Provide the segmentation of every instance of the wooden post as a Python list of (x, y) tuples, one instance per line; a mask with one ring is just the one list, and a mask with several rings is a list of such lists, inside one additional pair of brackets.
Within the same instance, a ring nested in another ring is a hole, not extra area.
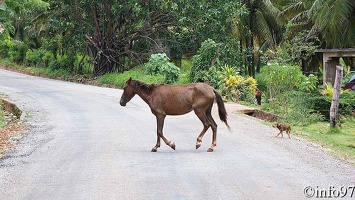
[(330, 109), (330, 127), (332, 128), (336, 126), (337, 125), (338, 115), (339, 99), (341, 87), (342, 80), (343, 74), (343, 68), (339, 66), (336, 66), (336, 71), (334, 85), (334, 89), (333, 94), (332, 101)]

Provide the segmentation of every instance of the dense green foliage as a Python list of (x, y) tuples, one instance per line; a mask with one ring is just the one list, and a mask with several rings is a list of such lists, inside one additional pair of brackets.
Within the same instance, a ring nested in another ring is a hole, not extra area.
[[(343, 92), (342, 92), (340, 96), (339, 107), (339, 114), (343, 116), (348, 116), (355, 115), (355, 92), (345, 91)], [(330, 112), (329, 108), (330, 108), (332, 100), (332, 96), (318, 96), (311, 98), (314, 102), (314, 109), (323, 115), (325, 119), (329, 120), (329, 116)]]
[(317, 90), (318, 78), (312, 74), (308, 76), (303, 75), (299, 67), (297, 66), (288, 66), (272, 65), (263, 67), (260, 74), (258, 74), (257, 78), (259, 85), (263, 87), (267, 93), (266, 98), (270, 103), (264, 109), (269, 109), (275, 113), (281, 114), (282, 116), (286, 116), (288, 121), (292, 121), (295, 123), (306, 124), (321, 120), (322, 116), (318, 115), (317, 111), (314, 107), (314, 102), (310, 100), (313, 95), (321, 95)]
[[(193, 56), (192, 61), (192, 66), (190, 76), (190, 82), (203, 81), (208, 81), (214, 83), (215, 81), (213, 76), (210, 72), (212, 71), (214, 74), (214, 70), (223, 71), (222, 67), (226, 65), (233, 66), (239, 70), (237, 71), (242, 71), (241, 67), (242, 59), (242, 55), (238, 53), (239, 44), (232, 41), (225, 43), (217, 43), (211, 39), (207, 39), (202, 43), (200, 48), (198, 49), (197, 54)], [(217, 84), (212, 84), (216, 87), (217, 87)]]
[(164, 76), (165, 78), (165, 82), (170, 84), (173, 83), (178, 80), (180, 72), (180, 69), (171, 62), (170, 63), (169, 59), (164, 52), (163, 54), (152, 54), (149, 60), (145, 65), (146, 71), (147, 74), (152, 75), (156, 75), (160, 74)]
[[(319, 47), (324, 48), (354, 47), (354, 39), (355, 27), (354, 18), (355, 2), (351, 0), (336, 1), (328, 0), (288, 0), (284, 1), (274, 0), (244, 0), (234, 1), (230, 0), (174, 1), (159, 0), (151, 1), (123, 0), (101, 1), (81, 0), (66, 1), (50, 0), (5, 0), (0, 6), (0, 56), (11, 57), (13, 61), (42, 67), (63, 68), (73, 73), (88, 73), (84, 69), (92, 68), (90, 72), (95, 76), (112, 72), (123, 72), (137, 65), (146, 63), (152, 53), (164, 53), (173, 60), (179, 60), (183, 57), (203, 53), (198, 51), (205, 41), (214, 41), (215, 49), (210, 52), (209, 58), (195, 58), (192, 75), (189, 79), (195, 81), (201, 79), (196, 73), (199, 69), (207, 70), (215, 64), (217, 68), (226, 64), (237, 67), (240, 72), (254, 77), (266, 60), (274, 60), (280, 64), (300, 65), (303, 71), (316, 71), (319, 67), (313, 65), (312, 53), (314, 49)], [(203, 63), (209, 59), (210, 63)]]

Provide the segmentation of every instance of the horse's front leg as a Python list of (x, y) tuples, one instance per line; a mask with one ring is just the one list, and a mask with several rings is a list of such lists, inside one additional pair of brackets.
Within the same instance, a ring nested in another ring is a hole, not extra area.
[(160, 137), (158, 133), (157, 135), (157, 141), (156, 145), (152, 148), (151, 152), (156, 152), (157, 150), (160, 146)]
[(150, 151), (155, 152), (158, 150), (156, 149), (160, 147), (160, 138), (163, 139), (164, 142), (173, 149), (175, 150), (175, 143), (171, 141), (164, 137), (163, 132), (163, 128), (165, 117), (165, 115), (158, 115), (156, 116), (157, 122), (157, 142), (155, 147)]

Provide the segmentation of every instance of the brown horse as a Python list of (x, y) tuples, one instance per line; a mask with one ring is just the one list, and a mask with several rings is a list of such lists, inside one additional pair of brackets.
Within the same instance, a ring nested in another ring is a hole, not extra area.
[(133, 80), (130, 78), (125, 84), (123, 93), (120, 100), (120, 105), (124, 106), (137, 94), (148, 104), (152, 112), (156, 116), (157, 124), (157, 142), (151, 151), (155, 153), (160, 146), (160, 137), (170, 147), (175, 150), (175, 144), (167, 139), (163, 134), (163, 126), (166, 115), (183, 115), (193, 110), (203, 124), (204, 127), (199, 136), (197, 137), (196, 148), (197, 149), (201, 146), (202, 138), (209, 127), (211, 127), (213, 132), (212, 143), (207, 152), (212, 152), (216, 145), (217, 129), (217, 125), (211, 115), (211, 111), (215, 98), (217, 102), (220, 120), (225, 123), (229, 130), (231, 130), (227, 122), (227, 114), (220, 94), (213, 88), (207, 84), (203, 83), (194, 83), (181, 85), (151, 84), (147, 84), (137, 80)]

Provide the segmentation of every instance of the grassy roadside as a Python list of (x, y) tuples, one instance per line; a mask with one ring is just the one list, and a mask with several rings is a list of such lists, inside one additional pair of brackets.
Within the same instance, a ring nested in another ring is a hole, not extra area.
[[(5, 126), (6, 124), (5, 118), (4, 117), (4, 113), (2, 109), (0, 109), (0, 128)], [(2, 101), (0, 98), (0, 105), (2, 105)]]
[[(320, 122), (306, 126), (293, 126), (291, 133), (314, 143), (318, 144), (324, 148), (329, 150), (330, 153), (355, 165), (355, 117), (342, 120), (342, 127), (334, 129), (329, 129), (329, 123), (325, 122)], [(158, 83), (163, 82), (164, 78), (163, 76), (151, 76), (144, 74), (144, 67), (137, 67), (132, 70), (121, 74), (114, 73), (108, 74), (98, 77), (94, 81), (88, 83), (103, 86), (109, 86), (122, 87), (127, 79), (130, 77), (150, 83)], [(48, 69), (44, 68), (23, 67), (21, 66), (15, 65), (5, 60), (0, 60), (0, 63), (12, 69), (17, 69), (18, 71), (33, 75), (49, 77), (50, 78), (55, 78), (62, 77), (59, 79), (66, 80), (73, 79), (73, 76), (68, 72), (61, 70), (52, 71)], [(189, 70), (191, 66), (191, 62), (182, 61), (181, 76), (178, 83), (187, 83), (188, 79)], [(0, 126), (1, 124), (1, 114), (0, 116)]]
[(71, 75), (71, 73), (67, 71), (62, 69), (56, 70), (51, 70), (50, 68), (32, 67), (27, 67), (22, 65), (18, 65), (14, 63), (12, 63), (9, 59), (5, 58), (1, 58), (0, 60), (0, 64), (7, 69), (20, 72), (23, 73), (36, 76), (39, 76), (51, 78), (66, 77), (70, 77)]
[[(164, 76), (160, 75), (147, 75), (143, 66), (138, 66), (133, 69), (134, 70), (127, 71), (121, 74), (115, 73), (106, 74), (99, 77), (98, 77), (97, 81), (99, 85), (113, 85), (117, 87), (122, 88), (123, 87), (125, 82), (131, 77), (134, 79), (138, 79), (144, 82), (151, 83), (160, 83), (164, 82)], [(181, 73), (179, 79), (176, 83), (177, 84), (183, 84), (188, 82), (188, 78), (190, 71), (191, 66), (191, 62), (184, 60), (182, 60), (181, 67)]]
[(342, 121), (341, 127), (334, 128), (330, 129), (328, 122), (320, 122), (306, 126), (301, 126), (303, 127), (297, 126), (293, 127), (293, 134), (306, 139), (311, 142), (321, 145), (324, 148), (328, 149), (330, 153), (355, 165), (355, 118), (352, 117)]

